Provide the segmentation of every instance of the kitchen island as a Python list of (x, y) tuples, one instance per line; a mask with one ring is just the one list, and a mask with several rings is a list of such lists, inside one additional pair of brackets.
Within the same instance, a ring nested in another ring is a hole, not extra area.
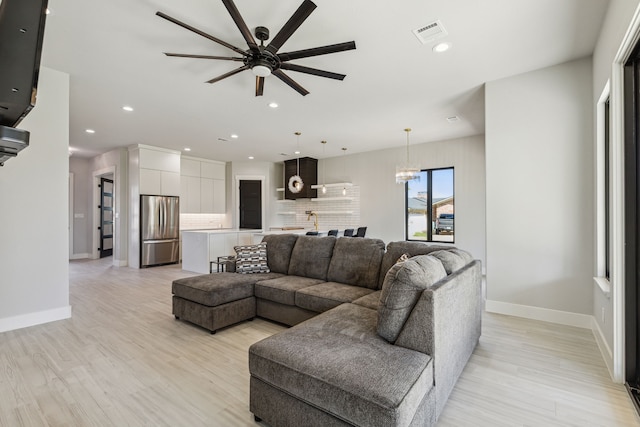
[(219, 256), (235, 255), (234, 246), (252, 244), (252, 237), (255, 233), (259, 233), (263, 230), (247, 229), (212, 229), (208, 230), (182, 230), (182, 269), (197, 273), (206, 274), (210, 273), (210, 266), (212, 261), (216, 261)]

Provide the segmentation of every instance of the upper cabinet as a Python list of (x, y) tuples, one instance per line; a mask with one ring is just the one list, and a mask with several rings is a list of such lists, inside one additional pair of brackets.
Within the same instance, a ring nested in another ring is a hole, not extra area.
[(180, 196), (180, 152), (151, 146), (141, 145), (129, 146), (130, 160), (130, 181), (137, 184), (138, 190), (138, 194)]
[(188, 157), (183, 156), (180, 161), (181, 169), (180, 191), (181, 199), (181, 213), (226, 213), (226, 197), (225, 184), (226, 166), (224, 162)]

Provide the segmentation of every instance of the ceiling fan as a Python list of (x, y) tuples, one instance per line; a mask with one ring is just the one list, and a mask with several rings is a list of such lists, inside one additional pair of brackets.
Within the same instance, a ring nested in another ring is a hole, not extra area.
[(264, 78), (272, 74), (305, 97), (309, 92), (282, 71), (289, 70), (343, 81), (345, 75), (289, 63), (292, 60), (356, 49), (355, 41), (347, 42), (284, 53), (277, 53), (281, 47), (310, 15), (317, 6), (309, 0), (304, 1), (266, 47), (263, 42), (269, 39), (269, 30), (265, 27), (259, 26), (255, 28), (255, 36), (261, 43), (257, 44), (249, 29), (232, 0), (222, 0), (222, 1), (248, 45), (248, 50), (241, 49), (163, 13), (158, 11), (156, 15), (234, 51), (241, 56), (231, 57), (172, 53), (165, 53), (166, 56), (235, 61), (244, 63), (240, 67), (207, 81), (207, 83), (214, 83), (246, 70), (251, 70), (256, 77), (256, 96), (262, 96), (264, 89)]

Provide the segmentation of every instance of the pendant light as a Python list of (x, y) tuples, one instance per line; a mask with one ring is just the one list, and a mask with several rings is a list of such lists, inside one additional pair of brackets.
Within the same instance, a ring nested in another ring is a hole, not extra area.
[(299, 157), (300, 152), (299, 143), (299, 138), (302, 132), (294, 132), (297, 137), (297, 149), (296, 154), (298, 154), (297, 163), (297, 174), (289, 178), (288, 187), (291, 193), (298, 193), (302, 190), (304, 186), (304, 182), (300, 176)]
[(322, 184), (323, 182), (321, 189), (322, 194), (326, 194), (327, 191), (325, 183), (326, 181), (326, 161), (325, 150), (327, 142), (328, 141), (321, 141), (321, 142), (323, 146), (323, 171)]
[(396, 183), (403, 184), (414, 179), (419, 181), (420, 177), (419, 175), (420, 169), (414, 165), (409, 163), (409, 134), (412, 130), (409, 128), (405, 128), (404, 130), (407, 136), (406, 149), (406, 163), (403, 164), (396, 167)]
[[(344, 168), (345, 182), (346, 180), (346, 154), (347, 148), (342, 147), (343, 153), (343, 170)], [(346, 196), (347, 190), (346, 191), (346, 186), (347, 185), (343, 186), (342, 193), (343, 196)]]

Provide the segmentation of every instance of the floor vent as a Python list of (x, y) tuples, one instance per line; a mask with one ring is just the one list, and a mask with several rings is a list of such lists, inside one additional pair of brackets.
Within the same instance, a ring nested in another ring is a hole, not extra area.
[(417, 29), (413, 30), (413, 32), (422, 44), (426, 44), (438, 39), (444, 37), (448, 34), (446, 30), (440, 21), (436, 20)]

